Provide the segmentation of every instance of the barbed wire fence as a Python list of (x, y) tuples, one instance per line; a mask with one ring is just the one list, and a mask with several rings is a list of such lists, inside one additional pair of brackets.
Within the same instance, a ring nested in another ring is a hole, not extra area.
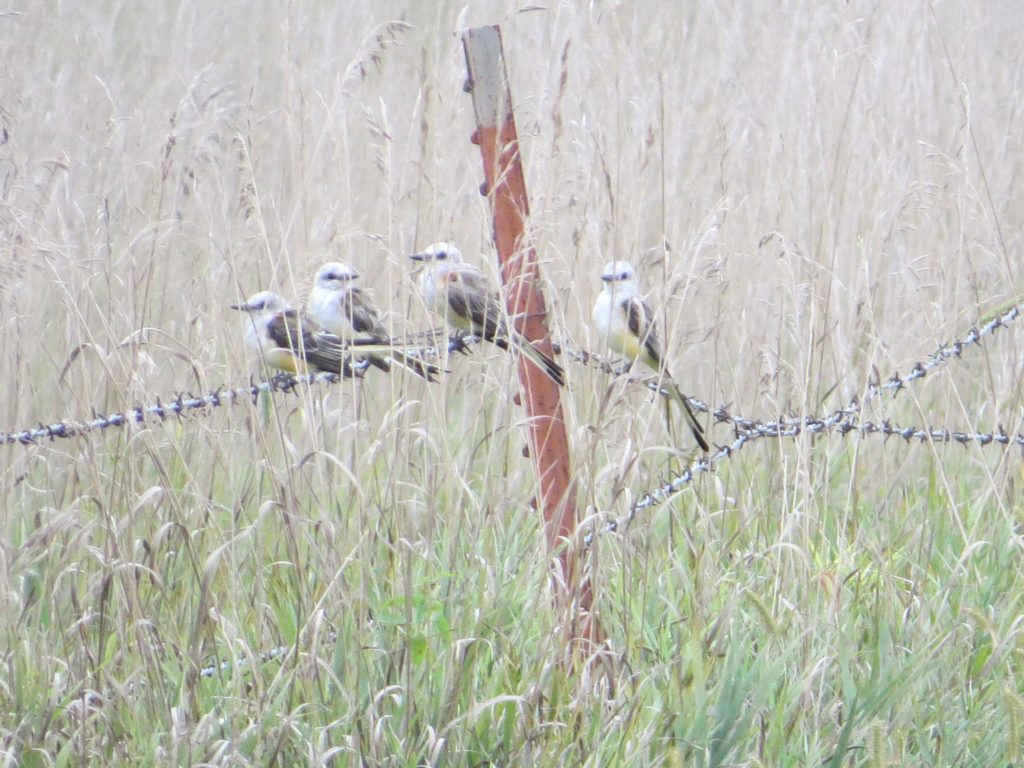
[[(971, 328), (964, 337), (941, 345), (926, 358), (915, 363), (906, 374), (894, 373), (885, 381), (869, 381), (862, 399), (855, 397), (846, 405), (822, 416), (784, 417), (774, 420), (762, 420), (732, 414), (725, 406), (713, 408), (699, 398), (687, 398), (694, 411), (711, 415), (715, 422), (733, 426), (736, 436), (732, 442), (697, 460), (679, 474), (640, 496), (623, 519), (608, 522), (603, 529), (610, 532), (619, 530), (633, 520), (638, 512), (665, 502), (699, 476), (754, 441), (766, 438), (792, 438), (804, 434), (820, 435), (830, 433), (893, 436), (909, 441), (987, 445), (1024, 446), (1024, 434), (1009, 435), (1001, 430), (993, 433), (953, 431), (943, 427), (900, 426), (887, 420), (876, 422), (859, 420), (864, 406), (886, 392), (899, 393), (950, 359), (961, 357), (964, 352), (998, 331), (1007, 328), (1024, 315), (1024, 302), (993, 317), (980, 327)], [(271, 378), (240, 387), (220, 388), (206, 395), (178, 394), (166, 401), (157, 398), (154, 403), (104, 415), (94, 413), (90, 419), (79, 421), (67, 418), (20, 430), (0, 432), (0, 443), (30, 445), (43, 440), (78, 437), (94, 431), (192, 414), (207, 414), (214, 408), (248, 400), (255, 401), (261, 393), (293, 393), (302, 385), (332, 384), (344, 379), (363, 377), (370, 363), (359, 356), (357, 343), (340, 374), (324, 372), (304, 374), (280, 373)], [(572, 362), (614, 374), (620, 371), (613, 359), (555, 342), (554, 351)], [(420, 344), (406, 348), (405, 353), (424, 358), (439, 357), (441, 350), (437, 330), (419, 334)], [(478, 340), (470, 335), (458, 335), (446, 340), (447, 354), (466, 353)], [(642, 383), (666, 397), (670, 394), (658, 388), (656, 377), (649, 377)], [(593, 540), (593, 532), (586, 536), (587, 543)]]
[[(301, 374), (279, 373), (271, 378), (240, 387), (218, 389), (206, 395), (178, 394), (166, 401), (157, 398), (153, 404), (135, 406), (129, 409), (103, 415), (94, 413), (90, 419), (80, 421), (67, 418), (15, 431), (0, 432), (0, 445), (16, 443), (31, 445), (43, 440), (78, 437), (90, 432), (144, 422), (148, 419), (156, 418), (162, 421), (172, 417), (204, 413), (213, 408), (250, 400), (255, 401), (261, 393), (283, 392), (292, 394), (302, 385), (332, 384), (345, 379), (362, 378), (370, 365), (369, 359), (358, 355), (361, 344), (357, 340), (348, 346), (353, 350), (348, 357), (342, 360), (342, 373), (324, 372)], [(477, 341), (473, 336), (459, 336), (448, 339), (447, 346), (449, 354), (468, 351), (470, 345)], [(433, 344), (404, 350), (410, 357), (437, 357), (440, 353), (439, 346)]]
[[(1014, 446), (1024, 448), (1024, 434), (1008, 434), (1000, 428), (997, 432), (963, 432), (946, 428), (894, 424), (888, 419), (880, 421), (861, 420), (864, 405), (888, 392), (899, 394), (951, 359), (962, 357), (963, 353), (1024, 316), (1024, 301), (1013, 306), (967, 332), (964, 337), (941, 345), (925, 358), (915, 363), (906, 374), (894, 373), (886, 381), (869, 381), (862, 397), (821, 416), (783, 417), (769, 421), (732, 414), (724, 405), (714, 408), (696, 397), (687, 399), (696, 412), (709, 414), (716, 423), (733, 426), (734, 440), (699, 458), (678, 474), (638, 497), (623, 516), (609, 518), (609, 514), (597, 513), (606, 521), (583, 534), (582, 545), (590, 546), (598, 535), (625, 531), (640, 513), (669, 501), (694, 481), (753, 442), (764, 439), (794, 438), (802, 434), (877, 435), (919, 442)], [(178, 394), (166, 401), (157, 398), (154, 403), (78, 421), (67, 418), (20, 430), (0, 432), (0, 444), (34, 445), (40, 441), (75, 438), (95, 431), (190, 415), (207, 415), (216, 407), (257, 400), (261, 393), (295, 393), (300, 386), (316, 386), (364, 376), (370, 362), (358, 356), (358, 344), (342, 367), (343, 373), (281, 374), (243, 387), (220, 388), (206, 395)], [(614, 374), (620, 370), (613, 359), (557, 343), (554, 350), (569, 361)], [(419, 334), (419, 344), (404, 349), (406, 353), (428, 359), (439, 356), (443, 345), (436, 330)], [(210, 663), (198, 672), (204, 678), (249, 664), (246, 658)], [(478, 339), (467, 334), (446, 339), (447, 354), (466, 353)], [(261, 651), (255, 658), (262, 663), (282, 657), (294, 648), (283, 646)], [(659, 388), (656, 376), (640, 380), (650, 389), (668, 397), (668, 392)]]
[[(609, 520), (598, 529), (589, 531), (583, 537), (583, 543), (589, 547), (598, 532), (611, 533), (625, 530), (641, 512), (668, 501), (697, 478), (756, 440), (768, 438), (794, 438), (802, 434), (820, 435), (828, 433), (893, 436), (902, 438), (906, 441), (1009, 446), (1014, 445), (1024, 448), (1024, 434), (1009, 435), (1001, 428), (996, 432), (964, 432), (941, 427), (924, 427), (895, 424), (888, 419), (877, 422), (860, 419), (864, 406), (888, 392), (898, 394), (949, 360), (961, 357), (966, 350), (980, 345), (984, 339), (1010, 326), (1024, 315), (1024, 302), (998, 313), (979, 327), (971, 328), (963, 338), (942, 344), (925, 359), (917, 361), (906, 374), (894, 373), (885, 381), (869, 381), (862, 398), (853, 397), (848, 404), (822, 416), (784, 417), (776, 420), (764, 421), (731, 414), (725, 407), (712, 408), (697, 398), (688, 398), (691, 407), (698, 412), (711, 414), (716, 423), (727, 423), (734, 427), (735, 438), (732, 442), (695, 461), (680, 473), (641, 495), (623, 516)], [(657, 390), (656, 382), (649, 382), (648, 386)]]

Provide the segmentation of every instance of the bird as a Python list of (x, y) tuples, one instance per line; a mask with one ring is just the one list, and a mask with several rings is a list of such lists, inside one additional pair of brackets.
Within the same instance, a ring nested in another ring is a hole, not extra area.
[[(369, 294), (354, 283), (359, 277), (359, 272), (341, 261), (331, 261), (324, 264), (317, 270), (307, 303), (308, 313), (321, 327), (343, 339), (353, 338), (353, 334), (382, 344), (389, 343), (391, 336)], [(388, 354), (367, 354), (369, 363), (384, 371), (390, 371), (392, 361), (429, 381), (435, 381), (440, 369), (399, 349), (394, 349)]]
[(252, 295), (243, 304), (234, 304), (229, 307), (247, 313), (245, 344), (272, 368), (292, 373), (305, 374), (314, 371), (330, 372), (349, 378), (352, 373), (342, 340), (335, 335), (327, 332), (308, 316), (293, 309), (283, 297), (271, 291), (261, 291)]
[(559, 386), (564, 385), (564, 372), (561, 366), (507, 324), (500, 298), (480, 269), (464, 261), (460, 250), (451, 243), (438, 242), (420, 252), (412, 254), (409, 258), (425, 263), (419, 278), (420, 289), (428, 306), (455, 328), (468, 332), (507, 351), (512, 345), (542, 370)]
[(627, 261), (610, 261), (604, 268), (601, 277), (603, 288), (594, 305), (592, 313), (593, 324), (610, 349), (628, 359), (627, 367), (638, 360), (662, 377), (661, 384), (681, 406), (697, 443), (704, 452), (710, 450), (703, 429), (667, 367), (653, 313), (641, 295), (639, 283), (633, 266)]

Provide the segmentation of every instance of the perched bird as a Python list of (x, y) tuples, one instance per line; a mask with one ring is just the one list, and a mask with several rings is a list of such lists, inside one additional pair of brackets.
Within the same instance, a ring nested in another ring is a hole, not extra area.
[[(342, 262), (332, 261), (324, 264), (318, 269), (308, 300), (308, 313), (321, 327), (343, 339), (358, 338), (370, 339), (381, 344), (390, 343), (390, 335), (368, 293), (353, 283), (359, 278), (358, 272)], [(440, 369), (399, 349), (395, 349), (388, 353), (367, 354), (368, 362), (385, 372), (390, 370), (392, 361), (429, 381), (434, 381)], [(353, 351), (359, 352), (358, 345)]]
[(601, 276), (604, 286), (593, 307), (592, 322), (611, 350), (626, 357), (629, 364), (638, 360), (663, 377), (661, 384), (682, 407), (694, 437), (703, 451), (709, 451), (703, 428), (696, 418), (685, 397), (680, 391), (666, 365), (653, 313), (642, 297), (635, 271), (630, 263), (625, 261), (612, 261), (606, 265)]
[(438, 242), (421, 252), (411, 255), (411, 259), (425, 263), (418, 283), (428, 306), (455, 328), (468, 332), (505, 350), (513, 345), (561, 387), (564, 383), (564, 373), (562, 367), (507, 324), (499, 295), (491, 286), (482, 272), (475, 266), (464, 262), (461, 252), (452, 243)]
[(272, 368), (287, 372), (304, 374), (313, 371), (330, 372), (349, 377), (352, 373), (341, 339), (323, 330), (315, 321), (291, 308), (282, 297), (270, 291), (262, 291), (253, 295), (243, 304), (232, 304), (230, 308), (248, 312), (244, 343)]

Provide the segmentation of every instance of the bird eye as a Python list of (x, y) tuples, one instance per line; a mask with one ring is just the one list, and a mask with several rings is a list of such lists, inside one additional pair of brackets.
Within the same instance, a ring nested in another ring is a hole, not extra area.
[(334, 280), (339, 279), (339, 277), (336, 273), (332, 271), (333, 272), (329, 272), (324, 276), (328, 280)]
[(439, 252), (435, 255), (436, 260), (437, 259), (442, 260), (447, 258), (447, 253), (443, 250)]
[(624, 271), (618, 275), (618, 279), (621, 280), (625, 280), (629, 278), (628, 272)]

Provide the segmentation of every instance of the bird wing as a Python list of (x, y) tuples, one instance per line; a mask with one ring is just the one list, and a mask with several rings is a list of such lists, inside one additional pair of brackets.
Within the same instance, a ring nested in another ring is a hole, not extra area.
[[(340, 296), (341, 308), (354, 330), (369, 337), (369, 340), (378, 344), (391, 343), (391, 336), (369, 294), (357, 287), (351, 287)], [(391, 360), (432, 383), (440, 370), (437, 366), (416, 358), (399, 349), (392, 349), (389, 354), (377, 352), (365, 354), (369, 363), (386, 372), (391, 371)], [(361, 347), (357, 344), (352, 350), (357, 354), (361, 353)]]
[(450, 308), (459, 315), (470, 319), (473, 333), (505, 350), (513, 344), (539, 367), (559, 386), (564, 385), (564, 372), (560, 365), (513, 329), (507, 326), (499, 295), (493, 291), (483, 274), (475, 268), (464, 268), (448, 276), (448, 299)]
[(342, 310), (356, 332), (367, 334), (380, 339), (386, 339), (391, 336), (381, 320), (379, 312), (368, 293), (357, 287), (352, 287), (343, 293), (342, 304)]
[(506, 340), (508, 335), (498, 296), (490, 287), (484, 275), (475, 269), (462, 269), (448, 273), (446, 283), (449, 306), (454, 313), (469, 320), (473, 331), (487, 341), (494, 342), (498, 339)]
[(276, 347), (290, 350), (298, 357), (313, 365), (319, 370), (342, 374), (347, 367), (342, 340), (326, 332), (307, 316), (299, 314), (296, 310), (291, 309), (275, 314), (268, 323), (267, 330), (269, 338)]
[(661, 346), (657, 330), (650, 307), (639, 296), (634, 296), (623, 303), (630, 331), (640, 340), (650, 360), (663, 376), (662, 386), (667, 389), (671, 397), (680, 404), (692, 433), (701, 449), (706, 452), (710, 449), (704, 435), (704, 430), (684, 395), (680, 390), (662, 361)]
[(622, 303), (626, 316), (629, 329), (641, 342), (645, 350), (660, 369), (662, 358), (660, 339), (651, 309), (641, 297), (633, 296)]

